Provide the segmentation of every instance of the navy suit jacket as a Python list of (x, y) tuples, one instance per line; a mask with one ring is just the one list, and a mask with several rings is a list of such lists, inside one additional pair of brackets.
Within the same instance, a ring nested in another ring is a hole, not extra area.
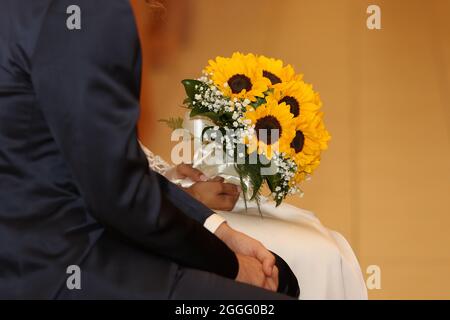
[[(66, 285), (68, 265), (78, 265), (81, 269), (82, 298), (151, 298), (166, 297), (176, 278), (178, 265), (195, 268), (234, 278), (238, 269), (236, 257), (225, 244), (201, 225), (212, 212), (158, 174), (149, 170), (147, 161), (137, 142), (136, 124), (139, 115), (140, 49), (134, 18), (129, 0), (0, 0), (0, 298), (55, 298)], [(66, 25), (68, 7), (75, 4), (81, 8), (81, 29), (69, 30)]]

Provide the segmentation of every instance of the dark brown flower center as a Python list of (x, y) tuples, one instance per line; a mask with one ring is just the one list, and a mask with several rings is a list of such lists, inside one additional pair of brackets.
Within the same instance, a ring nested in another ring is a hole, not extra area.
[(282, 131), (281, 125), (277, 119), (273, 116), (266, 116), (259, 119), (256, 123), (255, 128), (258, 140), (263, 141), (265, 144), (270, 145), (276, 143), (281, 135)]
[(271, 81), (272, 85), (282, 82), (280, 78), (274, 74), (268, 71), (264, 70), (263, 72), (263, 76)]
[(300, 112), (300, 106), (297, 100), (293, 97), (289, 96), (286, 96), (280, 100), (279, 103), (281, 103), (283, 102), (290, 107), (290, 111), (294, 116), (295, 117), (299, 116)]
[(303, 132), (301, 131), (297, 131), (296, 134), (295, 138), (292, 141), (290, 145), (295, 151), (297, 153), (301, 152), (303, 150), (305, 138)]
[(235, 74), (228, 80), (228, 84), (232, 91), (232, 93), (237, 94), (241, 92), (241, 91), (245, 89), (248, 93), (252, 88), (252, 84), (250, 78), (242, 74)]

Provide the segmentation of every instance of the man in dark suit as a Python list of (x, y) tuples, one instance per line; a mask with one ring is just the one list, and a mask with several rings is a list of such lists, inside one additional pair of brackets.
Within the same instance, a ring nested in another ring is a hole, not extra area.
[[(149, 170), (146, 158), (139, 146), (136, 135), (136, 124), (139, 114), (140, 48), (131, 7), (127, 0), (0, 0), (0, 298), (31, 298), (35, 299), (66, 298), (134, 298), (138, 299), (161, 298), (235, 298), (276, 299), (286, 297), (255, 286), (287, 293), (287, 285), (281, 280), (288, 269), (280, 269), (280, 287), (274, 257), (258, 242), (234, 231), (223, 222), (213, 234), (202, 225), (213, 213), (161, 176)], [(81, 288), (70, 290), (67, 286), (68, 268), (74, 265), (81, 269)], [(79, 9), (81, 19), (71, 25), (68, 20), (69, 7)]]

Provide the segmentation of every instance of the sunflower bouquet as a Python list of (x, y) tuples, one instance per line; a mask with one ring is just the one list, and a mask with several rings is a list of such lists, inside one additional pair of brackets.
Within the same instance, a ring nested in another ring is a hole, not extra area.
[[(209, 124), (202, 129), (201, 135), (202, 143), (209, 144), (213, 141), (223, 152), (220, 160), (232, 165), (242, 187), (245, 201), (253, 200), (258, 201), (265, 184), (269, 188), (271, 196), (278, 206), (289, 194), (301, 193), (300, 185), (319, 165), (322, 151), (326, 149), (330, 136), (324, 125), (321, 99), (318, 93), (314, 91), (311, 85), (304, 82), (301, 75), (296, 73), (291, 65), (284, 65), (282, 61), (252, 54), (235, 53), (230, 57), (218, 57), (214, 60), (210, 60), (201, 78), (182, 80), (187, 96), (183, 104), (189, 109), (189, 119), (207, 119)], [(216, 166), (223, 166), (222, 162)]]

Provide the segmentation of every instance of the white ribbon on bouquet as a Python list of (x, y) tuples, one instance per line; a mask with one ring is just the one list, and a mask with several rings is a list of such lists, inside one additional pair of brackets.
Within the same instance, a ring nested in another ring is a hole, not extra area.
[[(208, 118), (199, 116), (191, 118), (188, 111), (187, 113), (186, 111), (183, 122), (183, 129), (187, 131), (191, 136), (194, 147), (194, 152), (192, 162), (193, 167), (201, 171), (209, 178), (213, 178), (219, 176), (223, 178), (225, 182), (241, 186), (241, 179), (235, 168), (235, 162), (230, 161), (224, 156), (223, 144), (217, 141), (207, 142), (203, 141), (203, 135), (207, 127), (215, 127), (215, 124)], [(172, 181), (186, 188), (192, 185), (194, 182), (189, 179), (180, 179)], [(243, 178), (243, 182), (247, 188), (246, 198), (249, 199), (252, 193), (250, 182), (248, 178)]]

